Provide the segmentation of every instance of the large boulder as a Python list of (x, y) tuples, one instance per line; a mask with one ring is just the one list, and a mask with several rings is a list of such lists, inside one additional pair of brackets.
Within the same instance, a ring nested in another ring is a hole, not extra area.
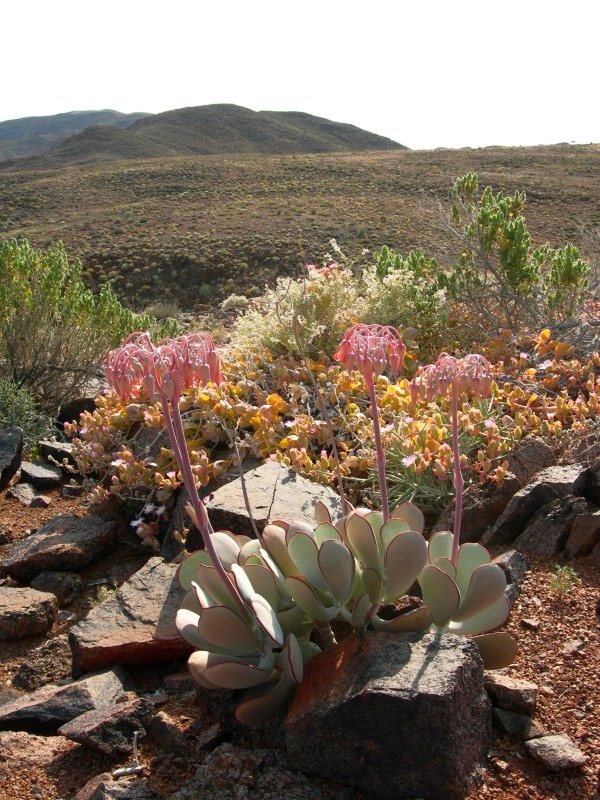
[(568, 539), (576, 516), (588, 513), (588, 503), (584, 498), (568, 495), (557, 499), (543, 506), (536, 512), (523, 531), (513, 542), (516, 549), (523, 552), (547, 557), (556, 555), (563, 550)]
[(429, 800), (449, 800), (462, 797), (466, 782), (476, 761), (483, 755), (491, 737), (491, 715), (489, 701), (483, 689), (483, 667), (476, 645), (468, 639), (440, 633), (403, 635), (380, 633), (348, 637), (337, 646), (316, 656), (307, 664), (304, 679), (298, 688), (285, 722), (285, 738), (292, 763), (303, 771), (355, 786), (369, 797), (394, 799), (425, 797)]
[(93, 608), (85, 618), (72, 628), (69, 635), (72, 649), (74, 674), (100, 669), (113, 664), (134, 665), (146, 665), (183, 658), (191, 653), (191, 648), (180, 636), (175, 627), (175, 616), (184, 594), (176, 577), (177, 565), (164, 562), (160, 557), (151, 559), (119, 588), (113, 597)]
[(56, 598), (53, 594), (40, 591), (30, 588), (20, 588), (0, 586), (0, 640), (13, 640), (48, 632), (54, 623), (58, 610), (58, 603)]
[(10, 576), (21, 582), (27, 582), (45, 570), (57, 570), (61, 571), (80, 570), (112, 549), (117, 540), (120, 523), (95, 516), (78, 517), (73, 515), (61, 515), (52, 519), (36, 532), (12, 547), (0, 565)]
[(20, 466), (24, 440), (22, 428), (17, 427), (11, 427), (0, 431), (0, 490), (6, 488), (12, 478), (16, 473)]

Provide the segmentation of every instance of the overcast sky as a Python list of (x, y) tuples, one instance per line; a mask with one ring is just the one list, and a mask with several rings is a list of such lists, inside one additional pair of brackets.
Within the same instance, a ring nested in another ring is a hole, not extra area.
[(595, 0), (543, 0), (362, 0), (163, 0), (101, 0), (4, 0), (0, 14), (2, 41), (0, 49), (0, 120), (86, 109), (156, 112), (211, 103), (234, 103), (258, 110), (297, 110), (360, 126), (414, 148), (533, 144), (569, 141), (600, 142), (600, 4)]

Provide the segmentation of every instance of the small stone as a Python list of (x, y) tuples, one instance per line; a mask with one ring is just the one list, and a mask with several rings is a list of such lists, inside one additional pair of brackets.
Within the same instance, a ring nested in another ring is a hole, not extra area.
[(582, 767), (588, 759), (566, 735), (551, 735), (530, 740), (525, 743), (526, 749), (533, 757), (544, 765), (550, 772), (557, 772)]
[(549, 733), (540, 723), (530, 718), (522, 731), (522, 739), (525, 741), (549, 735)]
[(138, 776), (124, 777), (114, 779), (108, 772), (89, 780), (75, 796), (73, 800), (161, 800), (160, 796), (154, 792), (144, 779)]
[(495, 727), (502, 733), (509, 736), (514, 737), (520, 736), (525, 729), (526, 725), (530, 722), (530, 716), (516, 713), (497, 708), (492, 708), (492, 717)]
[(82, 587), (82, 581), (78, 574), (71, 572), (45, 571), (39, 574), (31, 583), (32, 588), (51, 593), (55, 595), (60, 607), (70, 604), (79, 593)]
[(508, 763), (502, 759), (496, 758), (491, 759), (491, 763), (494, 769), (502, 774), (506, 774), (510, 771), (510, 767)]
[(215, 723), (196, 737), (196, 746), (201, 749), (208, 746), (224, 735), (224, 731), (223, 726), (219, 723)]
[(157, 712), (150, 721), (146, 729), (148, 734), (158, 745), (163, 751), (180, 754), (185, 754), (189, 749), (188, 741), (172, 718), (164, 712)]
[(57, 618), (59, 621), (66, 622), (70, 622), (75, 620), (76, 616), (74, 613), (67, 610), (60, 610), (58, 613)]
[(7, 492), (7, 496), (18, 501), (26, 507), (30, 507), (33, 500), (38, 494), (34, 486), (29, 483), (19, 483), (9, 488)]
[(586, 642), (582, 640), (576, 639), (571, 639), (564, 644), (561, 649), (562, 654), (569, 656), (578, 654), (585, 648)]
[(45, 508), (49, 507), (52, 503), (52, 499), (48, 496), (43, 494), (38, 494), (32, 500), (30, 504), (30, 508)]
[(55, 465), (42, 462), (29, 462), (25, 461), (21, 463), (21, 477), (22, 481), (28, 482), (38, 489), (44, 489), (55, 488), (61, 486), (63, 481), (63, 474), (61, 469)]
[(62, 493), (64, 497), (70, 498), (74, 498), (82, 496), (85, 490), (83, 486), (78, 484), (68, 484), (63, 486)]
[(545, 685), (540, 687), (539, 688), (538, 690), (540, 695), (548, 697), (554, 696), (554, 690), (550, 687)]
[(520, 623), (522, 627), (534, 631), (538, 631), (540, 625), (540, 621), (535, 618), (522, 618)]
[(507, 711), (531, 715), (535, 710), (538, 687), (534, 683), (524, 680), (519, 680), (497, 672), (485, 672), (484, 685), (490, 697), (493, 705)]
[(163, 682), (165, 687), (168, 691), (179, 692), (185, 692), (194, 691), (197, 685), (187, 670), (181, 672), (169, 674), (164, 678)]
[(52, 594), (35, 590), (31, 588), (18, 588), (1, 586), (0, 591), (0, 640), (13, 640), (48, 632), (56, 619), (58, 608), (56, 597)]

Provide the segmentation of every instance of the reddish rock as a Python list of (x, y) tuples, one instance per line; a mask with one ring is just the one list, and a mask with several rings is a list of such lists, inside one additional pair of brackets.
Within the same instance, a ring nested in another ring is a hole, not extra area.
[(337, 646), (313, 658), (306, 666), (304, 680), (299, 686), (285, 721), (285, 736), (290, 762), (303, 771), (355, 786), (372, 797), (391, 799), (425, 797), (435, 800), (451, 800), (464, 797), (465, 783), (475, 763), (486, 749), (490, 738), (491, 719), (489, 701), (484, 692), (482, 663), (476, 646), (466, 638), (442, 634), (409, 635), (370, 633), (348, 637)]
[(533, 739), (525, 743), (525, 747), (532, 757), (541, 763), (551, 772), (559, 772), (569, 769), (580, 768), (585, 765), (587, 758), (567, 736), (561, 735), (552, 735)]
[(0, 564), (9, 575), (19, 581), (27, 582), (45, 570), (80, 570), (110, 550), (116, 542), (118, 534), (118, 523), (95, 516), (80, 517), (68, 515), (60, 515), (49, 521), (35, 533), (13, 546)]
[(31, 587), (40, 591), (48, 592), (55, 595), (60, 607), (62, 607), (70, 604), (82, 589), (82, 581), (78, 574), (71, 572), (43, 571), (31, 583)]
[(164, 562), (161, 558), (156, 557), (151, 559), (125, 583), (118, 590), (114, 596), (92, 609), (87, 616), (71, 629), (69, 636), (74, 658), (74, 674), (102, 668), (112, 664), (143, 665), (180, 659), (189, 655), (192, 649), (179, 635), (175, 626), (175, 616), (184, 595), (176, 578), (177, 565)]
[[(40, 736), (21, 731), (2, 731), (0, 735), (0, 764), (6, 769), (7, 773), (11, 770), (22, 770), (28, 767), (47, 766), (56, 758), (71, 749), (72, 745), (66, 740), (56, 736)], [(13, 795), (13, 800), (19, 800)]]
[(72, 656), (67, 633), (50, 639), (29, 653), (26, 660), (21, 663), (12, 679), (12, 684), (21, 690), (32, 692), (47, 684), (69, 678), (71, 677)]
[(29, 588), (18, 588), (1, 586), (0, 591), (0, 640), (9, 640), (23, 638), (37, 634), (46, 633), (52, 626), (56, 618), (58, 607), (56, 597), (52, 594)]
[(589, 554), (600, 541), (600, 510), (598, 511), (588, 512), (581, 514), (575, 518), (565, 548), (565, 554), (568, 559), (577, 558)]

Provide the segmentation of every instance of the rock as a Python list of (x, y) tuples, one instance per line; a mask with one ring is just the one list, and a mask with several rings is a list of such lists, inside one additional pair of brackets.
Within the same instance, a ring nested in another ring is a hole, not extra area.
[(486, 749), (490, 739), (491, 719), (489, 702), (483, 690), (483, 669), (477, 646), (465, 638), (442, 633), (409, 635), (374, 633), (349, 637), (335, 647), (316, 656), (306, 665), (304, 679), (298, 688), (285, 722), (285, 738), (291, 762), (303, 771), (356, 786), (373, 797), (395, 799), (425, 796), (431, 800), (447, 800), (463, 797), (465, 784), (474, 764)]
[(499, 545), (512, 543), (523, 531), (536, 512), (545, 505), (561, 497), (568, 495), (583, 495), (590, 481), (592, 472), (587, 464), (578, 464), (548, 467), (537, 474), (534, 480), (516, 493), (512, 498), (496, 523), (488, 528), (481, 539), (481, 543), (487, 546)]
[(38, 492), (32, 484), (26, 483), (18, 483), (8, 489), (7, 496), (17, 500), (27, 507), (31, 506), (32, 501), (38, 496)]
[(338, 794), (294, 771), (289, 767), (294, 760), (286, 758), (285, 753), (277, 750), (255, 749), (250, 750), (239, 748), (226, 742), (215, 749), (206, 758), (192, 779), (176, 792), (170, 795), (170, 800), (259, 800), (286, 798), (284, 800), (334, 800)]
[(588, 509), (588, 503), (584, 498), (568, 495), (557, 499), (541, 507), (534, 515), (522, 533), (515, 539), (514, 544), (517, 549), (535, 555), (548, 557), (558, 554), (563, 550), (571, 531), (572, 526), (577, 515), (587, 513)]
[(0, 591), (0, 640), (10, 640), (23, 638), (47, 632), (53, 626), (58, 610), (58, 604), (55, 595), (28, 588), (18, 588), (1, 586)]
[(37, 576), (31, 583), (31, 587), (38, 590), (51, 593), (56, 596), (59, 606), (62, 607), (70, 604), (81, 590), (82, 586), (81, 578), (76, 573), (71, 572), (44, 571)]
[(576, 517), (571, 528), (571, 531), (565, 546), (565, 554), (567, 558), (571, 559), (580, 557), (589, 554), (600, 541), (600, 510), (596, 511), (587, 511), (581, 514)]
[(540, 625), (540, 621), (536, 618), (522, 618), (520, 623), (523, 628), (534, 631), (538, 632)]
[(74, 446), (71, 442), (66, 442), (47, 440), (40, 440), (39, 446), (42, 457), (48, 460), (53, 459), (60, 464), (66, 461), (70, 465), (75, 465), (76, 462), (73, 454)]
[(133, 734), (137, 730), (142, 737), (145, 733), (145, 727), (152, 712), (152, 705), (145, 699), (134, 695), (131, 699), (121, 703), (85, 712), (59, 728), (58, 733), (95, 751), (113, 757), (132, 753)]
[(526, 728), (532, 719), (527, 715), (511, 712), (498, 708), (492, 708), (492, 719), (495, 727), (503, 734), (513, 737), (521, 737)]
[[(182, 487), (172, 508), (160, 550), (161, 556), (170, 562), (176, 558), (186, 549), (190, 552), (203, 547), (202, 540), (200, 533), (187, 514), (185, 507), (189, 502), (189, 496), (186, 489)], [(183, 535), (184, 528), (189, 531), (184, 543), (179, 537)]]
[(23, 432), (21, 428), (17, 427), (11, 427), (0, 431), (0, 489), (6, 488), (12, 478), (16, 473), (20, 466), (23, 447)]
[(504, 710), (531, 716), (535, 712), (537, 696), (537, 685), (531, 682), (510, 677), (499, 672), (485, 672), (484, 685), (494, 706)]
[(63, 685), (55, 684), (44, 686), (30, 694), (23, 695), (19, 699), (0, 707), (0, 729), (12, 729), (32, 731), (51, 731), (80, 715), (86, 712), (114, 704), (124, 690), (123, 684), (127, 677), (123, 670), (117, 669), (96, 673)]
[(71, 498), (75, 498), (79, 497), (83, 495), (85, 491), (83, 485), (70, 483), (65, 485), (64, 484), (62, 491), (63, 497)]
[(169, 715), (164, 712), (158, 712), (152, 718), (146, 726), (147, 733), (163, 751), (174, 753), (181, 755), (185, 754), (189, 749), (188, 741), (175, 722)]
[[(281, 518), (291, 521), (296, 519), (315, 524), (314, 507), (318, 500), (324, 502), (335, 517), (341, 514), (341, 506), (337, 494), (330, 488), (312, 482), (272, 461), (268, 461), (259, 467), (245, 473), (246, 486), (255, 522), (261, 532), (269, 519)], [(216, 490), (207, 503), (207, 509), (214, 528), (227, 530), (252, 536), (252, 528), (244, 502), (240, 477)]]
[(52, 499), (47, 495), (39, 494), (35, 497), (34, 497), (30, 504), (30, 508), (45, 508), (49, 507), (52, 503)]
[(522, 731), (521, 736), (524, 741), (529, 741), (529, 740), (549, 735), (548, 731), (537, 721), (529, 718)]
[(593, 565), (600, 567), (600, 543), (598, 543), (591, 552), (588, 557), (588, 561)]
[(21, 693), (16, 691), (12, 689), (8, 689), (6, 690), (0, 691), (0, 706), (13, 701), (17, 699), (21, 696)]
[(62, 430), (65, 422), (79, 421), (80, 415), (85, 411), (92, 413), (96, 408), (95, 398), (80, 398), (72, 400), (60, 406), (56, 421)]
[(54, 465), (43, 462), (31, 462), (23, 461), (21, 464), (21, 480), (30, 483), (37, 489), (46, 489), (55, 488), (61, 486), (63, 481), (63, 474), (61, 468)]
[(69, 515), (62, 515), (55, 517), (26, 539), (14, 545), (0, 564), (10, 576), (25, 583), (46, 570), (79, 570), (96, 560), (110, 550), (117, 541), (118, 533), (118, 523), (95, 516), (80, 517)]
[(512, 549), (493, 559), (493, 563), (497, 564), (505, 572), (507, 583), (505, 594), (512, 609), (521, 591), (523, 579), (525, 575), (530, 568), (529, 562), (517, 551)]
[(111, 664), (136, 665), (146, 665), (184, 658), (191, 652), (191, 648), (179, 635), (175, 627), (175, 616), (184, 594), (176, 578), (177, 565), (164, 562), (160, 557), (151, 559), (137, 572), (109, 599), (92, 609), (87, 616), (71, 629), (69, 636), (74, 658), (73, 666), (74, 674), (102, 668)]
[(92, 779), (75, 795), (74, 800), (161, 800), (161, 797), (150, 788), (145, 779), (136, 776), (114, 779), (109, 773), (105, 773)]
[[(7, 774), (14, 770), (23, 770), (29, 767), (46, 767), (55, 759), (72, 748), (71, 744), (61, 737), (53, 736), (41, 736), (19, 731), (2, 731), (0, 735), (0, 766), (4, 768)], [(3, 795), (14, 800), (20, 800), (14, 795)]]
[(166, 675), (163, 681), (165, 689), (168, 691), (179, 692), (186, 692), (195, 691), (197, 685), (187, 670)]
[[(527, 438), (518, 449), (506, 457), (509, 466), (507, 477), (500, 484), (488, 483), (471, 485), (464, 491), (461, 527), (461, 542), (478, 542), (484, 531), (497, 520), (514, 494), (528, 482), (539, 471), (557, 463), (553, 450), (541, 439), (533, 436)], [(443, 511), (432, 532), (453, 529), (454, 515), (454, 499)]]
[(72, 656), (67, 634), (63, 634), (47, 641), (39, 647), (29, 652), (26, 660), (21, 663), (12, 679), (12, 684), (19, 689), (31, 692), (49, 683), (69, 678), (71, 674)]
[(155, 461), (160, 454), (162, 448), (169, 448), (171, 447), (168, 435), (164, 428), (153, 428), (146, 426), (141, 426), (131, 439), (129, 443), (135, 458), (141, 460), (148, 459)]
[(566, 735), (550, 735), (530, 740), (525, 743), (525, 748), (536, 760), (540, 762), (551, 772), (558, 772), (570, 769), (582, 767), (588, 759)]

